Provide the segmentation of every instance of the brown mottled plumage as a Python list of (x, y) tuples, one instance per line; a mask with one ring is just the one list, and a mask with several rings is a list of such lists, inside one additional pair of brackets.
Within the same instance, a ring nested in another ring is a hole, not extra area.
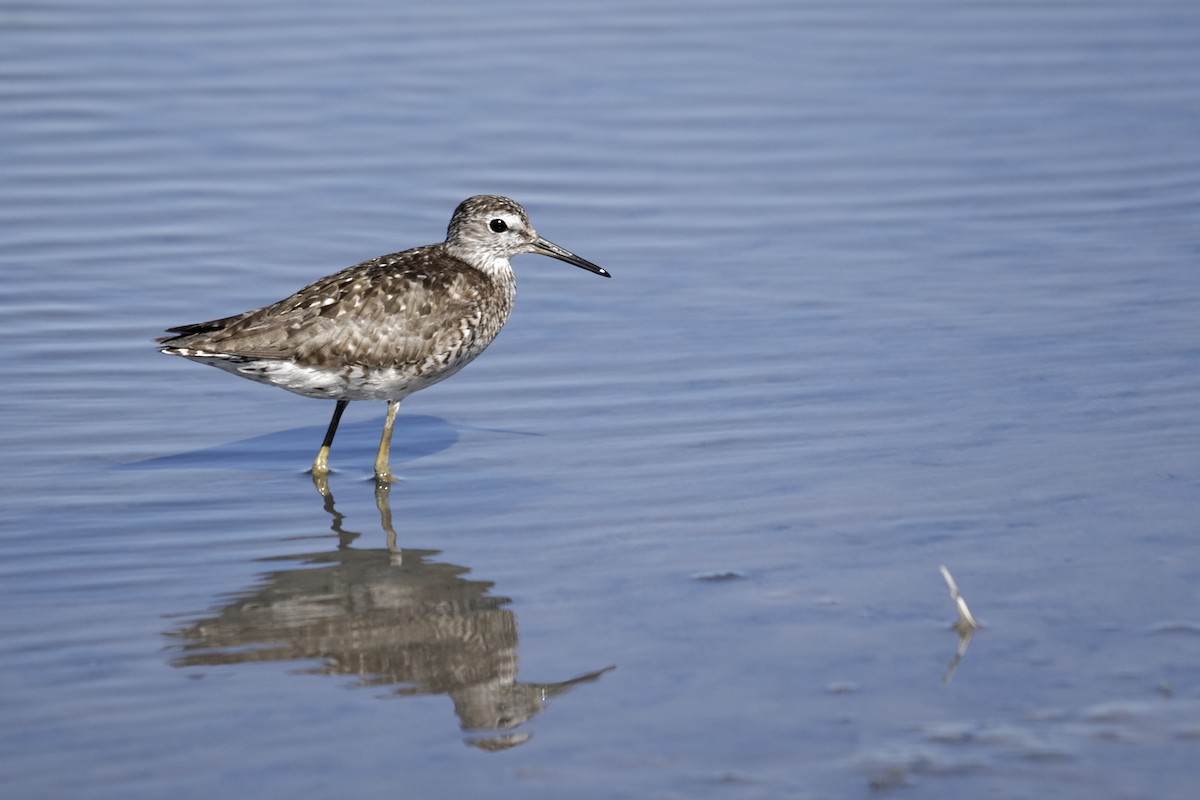
[(531, 252), (550, 256), (607, 277), (607, 271), (538, 236), (520, 205), (505, 197), (481, 195), (467, 199), (455, 210), (444, 242), (372, 259), (326, 277), (275, 304), (227, 318), (169, 329), (172, 336), (159, 339), (161, 352), (208, 364), (248, 379), (277, 386), (305, 396), (338, 400), (325, 440), (312, 468), (316, 478), (328, 473), (328, 451), (345, 405), (352, 400), (388, 400), (388, 413), (376, 463), (376, 477), (389, 481), (388, 454), (396, 406), (406, 396), (449, 377), (475, 358), (491, 343), (507, 320), (515, 297), (515, 278), (509, 262), (511, 256)]

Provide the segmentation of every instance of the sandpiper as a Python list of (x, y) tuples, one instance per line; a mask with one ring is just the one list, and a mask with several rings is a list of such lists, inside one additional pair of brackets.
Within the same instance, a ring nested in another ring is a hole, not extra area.
[(343, 411), (351, 400), (388, 401), (387, 413), (374, 469), (378, 481), (390, 482), (389, 457), (391, 436), (398, 404), (408, 395), (448, 378), (480, 354), (493, 340), (507, 320), (515, 299), (515, 277), (508, 259), (523, 253), (539, 253), (610, 278), (608, 271), (538, 236), (521, 205), (505, 197), (479, 194), (462, 202), (452, 214), (445, 241), (375, 258), (327, 276), (272, 305), (221, 319), (167, 329), (171, 335), (157, 340), (163, 353), (179, 356), (308, 397), (337, 401), (322, 445), (311, 467), (315, 479), (327, 476), (329, 451)]

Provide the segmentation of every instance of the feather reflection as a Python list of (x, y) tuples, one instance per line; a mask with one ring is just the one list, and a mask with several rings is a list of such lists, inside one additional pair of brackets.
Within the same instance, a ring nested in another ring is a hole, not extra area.
[(257, 586), (241, 594), (214, 614), (167, 635), (179, 642), (172, 666), (193, 667), (276, 661), (311, 660), (319, 662), (305, 673), (355, 676), (362, 686), (393, 686), (395, 696), (446, 695), (452, 700), (462, 731), (491, 733), (467, 738), (469, 744), (491, 751), (523, 744), (531, 734), (511, 731), (542, 711), (546, 701), (581, 683), (596, 681), (609, 667), (555, 683), (525, 683), (517, 680), (517, 623), (508, 598), (489, 595), (493, 583), (469, 578), (469, 568), (436, 561), (438, 551), (399, 549), (391, 522), (388, 487), (380, 485), (375, 493), (389, 547), (381, 549), (356, 549), (348, 546), (359, 534), (345, 529), (326, 486), (325, 505), (340, 543), (336, 550), (283, 557), (304, 567), (268, 572)]

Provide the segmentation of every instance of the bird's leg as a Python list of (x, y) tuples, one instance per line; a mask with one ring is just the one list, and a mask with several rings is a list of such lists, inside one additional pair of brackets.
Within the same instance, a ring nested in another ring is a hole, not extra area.
[(392, 433), (399, 402), (398, 400), (389, 400), (385, 421), (374, 469), (377, 481), (387, 483), (393, 480), (389, 467), (389, 458)]
[(349, 401), (338, 400), (322, 445), (313, 463), (312, 470), (314, 481), (325, 478), (329, 474), (328, 459), (331, 446), (342, 415)]

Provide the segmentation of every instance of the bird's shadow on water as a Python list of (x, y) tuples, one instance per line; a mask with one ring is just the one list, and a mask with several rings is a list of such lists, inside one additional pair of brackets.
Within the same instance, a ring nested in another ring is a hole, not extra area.
[[(121, 467), (129, 469), (226, 469), (277, 470), (283, 465), (293, 465), (298, 469), (308, 467), (319, 448), (325, 432), (325, 425), (289, 429), (201, 449), (125, 463)], [(442, 418), (428, 415), (397, 415), (391, 459), (393, 463), (403, 463), (440, 452), (453, 446), (459, 440), (459, 430)], [(338, 430), (331, 459), (335, 463), (370, 465), (375, 456), (383, 423), (381, 416), (373, 419), (342, 424)]]
[(167, 632), (171, 666), (192, 670), (275, 662), (294, 668), (296, 661), (311, 663), (301, 673), (352, 677), (359, 686), (387, 688), (386, 697), (445, 695), (451, 702), (468, 745), (491, 751), (511, 748), (527, 741), (531, 734), (517, 729), (542, 712), (548, 701), (582, 684), (595, 682), (614, 665), (558, 681), (539, 683), (517, 680), (518, 621), (508, 598), (491, 594), (493, 582), (470, 578), (471, 568), (438, 560), (439, 551), (401, 548), (393, 526), (389, 486), (377, 483), (375, 494), (386, 547), (368, 549), (351, 546), (363, 534), (344, 528), (345, 516), (337, 511), (327, 486), (321, 498), (338, 543), (332, 549), (263, 559), (288, 566), (263, 573), (255, 585), (227, 596), (221, 605)]

